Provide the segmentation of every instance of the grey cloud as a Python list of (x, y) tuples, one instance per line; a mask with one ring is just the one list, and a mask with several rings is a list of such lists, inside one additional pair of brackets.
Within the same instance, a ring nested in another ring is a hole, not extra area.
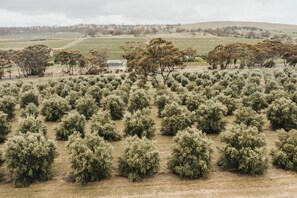
[[(120, 18), (122, 22), (133, 23), (188, 23), (204, 21), (217, 21), (228, 20), (277, 22), (282, 23), (296, 23), (297, 19), (294, 8), (297, 6), (297, 0), (144, 0), (55, 0), (0, 0), (1, 5), (0, 9), (26, 17), (42, 16), (40, 20), (44, 20), (45, 25), (50, 22), (45, 20), (47, 15), (54, 16), (64, 16), (66, 20), (75, 22), (79, 21), (84, 22), (102, 21), (106, 20), (106, 23), (114, 23)], [(3, 18), (0, 10), (0, 26)], [(114, 18), (118, 19), (113, 21), (108, 21)], [(52, 16), (50, 20), (55, 19)]]

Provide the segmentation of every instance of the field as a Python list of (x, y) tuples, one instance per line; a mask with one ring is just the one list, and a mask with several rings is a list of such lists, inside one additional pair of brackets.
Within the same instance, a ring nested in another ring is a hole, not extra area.
[[(297, 194), (297, 176), (296, 172), (287, 171), (273, 167), (269, 161), (269, 169), (261, 176), (249, 176), (223, 170), (216, 165), (219, 155), (217, 147), (221, 145), (217, 135), (207, 135), (213, 142), (214, 156), (212, 162), (212, 169), (209, 178), (196, 180), (183, 180), (172, 174), (167, 168), (166, 163), (171, 151), (172, 141), (172, 137), (164, 136), (160, 134), (161, 120), (157, 115), (158, 110), (154, 103), (153, 97), (156, 93), (156, 88), (149, 87), (148, 94), (152, 96), (151, 103), (151, 115), (156, 125), (157, 130), (155, 135), (152, 140), (161, 158), (161, 166), (160, 170), (157, 174), (138, 183), (131, 183), (125, 178), (119, 176), (117, 170), (117, 163), (118, 157), (122, 154), (125, 143), (125, 138), (118, 142), (112, 142), (114, 149), (113, 172), (111, 177), (102, 181), (90, 183), (85, 186), (81, 186), (77, 184), (67, 181), (69, 170), (68, 156), (64, 141), (55, 141), (55, 128), (58, 124), (55, 122), (46, 122), (48, 133), (48, 137), (56, 142), (59, 151), (59, 155), (54, 164), (53, 169), (53, 178), (46, 182), (36, 183), (27, 188), (14, 188), (12, 184), (7, 170), (5, 166), (0, 169), (2, 175), (0, 185), (0, 194), (6, 197), (108, 197), (274, 197), (295, 197)], [(268, 151), (273, 147), (278, 135), (276, 132), (271, 130), (269, 122), (265, 118), (264, 130), (268, 143)], [(58, 79), (55, 77), (49, 78), (24, 79), (25, 84), (32, 82), (35, 87), (38, 83), (43, 83), (50, 79)], [(16, 117), (12, 122), (13, 132), (8, 136), (15, 136), (18, 125), (20, 113), (18, 105)], [(116, 121), (117, 131), (123, 136), (124, 120)], [(234, 116), (228, 116), (224, 118), (228, 121), (227, 130), (233, 125)], [(87, 133), (91, 132), (87, 123)], [(265, 71), (272, 72), (271, 70), (261, 70), (261, 73)], [(200, 70), (194, 69), (194, 71), (202, 72)], [(2, 84), (8, 81), (1, 81)], [(132, 88), (137, 88), (134, 84)], [(265, 115), (265, 110), (261, 113)], [(248, 72), (253, 72), (253, 70), (249, 70)]]

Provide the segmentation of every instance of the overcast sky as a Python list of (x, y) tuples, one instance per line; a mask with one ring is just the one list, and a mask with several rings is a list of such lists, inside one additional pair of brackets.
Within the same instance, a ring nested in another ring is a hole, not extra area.
[(0, 26), (21, 26), (44, 25), (70, 25), (83, 23), (106, 24), (161, 24), (192, 23), (210, 21), (247, 21), (270, 22), (292, 24), (297, 24), (297, 0), (0, 0)]

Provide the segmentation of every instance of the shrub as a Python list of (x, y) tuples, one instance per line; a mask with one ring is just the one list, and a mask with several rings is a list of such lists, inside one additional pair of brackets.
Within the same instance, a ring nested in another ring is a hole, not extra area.
[(243, 105), (247, 107), (251, 107), (254, 110), (258, 112), (263, 109), (267, 107), (268, 105), (265, 98), (265, 95), (257, 91), (256, 92), (251, 94), (248, 96), (244, 96), (242, 100), (243, 100)]
[(297, 127), (297, 104), (290, 100), (285, 98), (281, 98), (273, 102), (269, 107), (267, 113), (267, 117), (270, 122), (273, 129), (278, 129), (282, 128), (288, 131), (292, 129), (296, 129)]
[(83, 138), (84, 136), (86, 119), (85, 116), (80, 114), (76, 111), (73, 111), (69, 113), (62, 118), (62, 122), (60, 123), (59, 127), (56, 128), (56, 138), (59, 140), (67, 140), (69, 136), (76, 132), (80, 134)]
[(105, 142), (103, 138), (96, 135), (95, 134), (89, 135), (82, 139), (79, 134), (74, 134), (69, 137), (69, 141), (67, 143), (67, 147), (69, 155), (70, 164), (71, 170), (71, 174), (75, 179), (75, 181), (83, 185), (89, 182), (97, 181), (106, 178), (111, 175), (112, 161), (112, 147), (109, 143)]
[(138, 110), (141, 110), (145, 108), (149, 107), (150, 99), (149, 95), (147, 94), (145, 90), (141, 89), (140, 89), (133, 91), (130, 97), (128, 109), (129, 112), (134, 112)]
[(68, 102), (71, 107), (71, 109), (75, 109), (75, 104), (76, 102), (82, 95), (80, 92), (72, 91), (71, 90), (66, 98)]
[(168, 168), (174, 173), (183, 178), (195, 179), (208, 176), (211, 166), (211, 162), (213, 150), (211, 149), (211, 145), (206, 136), (200, 131), (196, 129), (192, 128), (187, 128), (187, 129), (180, 131), (176, 135), (173, 140), (174, 144), (172, 148), (172, 152), (168, 164)]
[(45, 117), (46, 121), (56, 121), (60, 120), (63, 116), (64, 115), (70, 110), (70, 106), (68, 104), (67, 100), (57, 95), (53, 95), (47, 99), (43, 102), (41, 112)]
[(180, 105), (175, 102), (171, 102), (173, 103), (166, 105), (164, 109), (161, 114), (163, 116), (161, 126), (161, 131), (163, 135), (169, 135), (174, 136), (179, 131), (191, 126), (193, 122), (191, 113), (185, 108), (180, 106)]
[(273, 164), (278, 167), (288, 170), (296, 171), (297, 173), (297, 154), (296, 150), (297, 146), (297, 130), (292, 130), (288, 132), (286, 132), (282, 130), (283, 131), (279, 131), (279, 137), (277, 143), (276, 141), (276, 146), (271, 152)]
[(195, 94), (193, 95), (189, 95), (186, 99), (185, 103), (189, 111), (193, 111), (197, 110), (199, 106), (207, 100), (206, 97), (199, 94)]
[(29, 116), (21, 120), (18, 131), (21, 133), (25, 133), (29, 132), (36, 133), (40, 133), (46, 135), (47, 131), (47, 129), (46, 127), (40, 119), (33, 116)]
[(24, 117), (32, 116), (36, 118), (37, 117), (39, 113), (38, 114), (38, 109), (36, 105), (34, 103), (30, 103), (23, 109), (21, 109), (21, 117), (25, 118)]
[(262, 127), (264, 124), (264, 117), (259, 114), (251, 108), (249, 107), (243, 107), (235, 111), (235, 123), (238, 124), (243, 124), (247, 126), (255, 127), (259, 130), (257, 131), (262, 131)]
[(89, 120), (97, 110), (96, 102), (95, 101), (91, 96), (87, 95), (87, 96), (82, 97), (77, 100), (76, 103), (76, 109), (80, 114), (84, 115), (87, 120)]
[(34, 103), (37, 107), (39, 103), (38, 98), (38, 94), (36, 93), (32, 90), (29, 91), (27, 91), (23, 93), (22, 94), (20, 98), (20, 107), (22, 108), (26, 107), (29, 103)]
[(221, 134), (220, 137), (221, 142), (225, 144), (220, 148), (221, 155), (219, 160), (218, 165), (225, 169), (238, 171), (242, 173), (254, 175), (261, 174), (267, 169), (267, 165), (268, 161), (267, 159), (266, 144), (266, 139), (263, 133), (259, 133), (256, 127), (248, 127), (244, 125), (235, 125), (232, 129)]
[(11, 132), (11, 127), (7, 119), (7, 114), (4, 113), (0, 111), (0, 143), (2, 143), (6, 140), (6, 136)]
[(0, 111), (5, 112), (3, 113), (7, 114), (7, 119), (10, 120), (14, 118), (15, 116), (15, 111), (16, 101), (14, 97), (8, 96), (2, 96), (4, 97), (0, 98)]
[(116, 132), (116, 128), (115, 124), (111, 119), (110, 113), (107, 111), (102, 111), (104, 112), (100, 112), (94, 115), (91, 120), (91, 132), (96, 134), (104, 138), (105, 140), (110, 141), (117, 141), (121, 139), (121, 136)]
[(235, 111), (237, 107), (236, 106), (236, 100), (230, 96), (227, 96), (223, 94), (219, 94), (215, 99), (217, 100), (223, 104), (227, 107), (227, 110), (226, 115), (232, 115), (234, 111)]
[(226, 122), (224, 120), (224, 114), (226, 114), (227, 110), (226, 106), (219, 102), (217, 102), (213, 100), (210, 100), (205, 102), (205, 104), (202, 104), (195, 113), (196, 115), (197, 124), (197, 128), (207, 133), (217, 133), (225, 129)]
[(54, 161), (54, 158), (58, 155), (57, 150), (54, 144), (50, 141), (45, 138), (45, 136), (39, 133), (29, 133), (24, 134), (20, 134), (7, 141), (4, 146), (3, 154), (3, 158), (6, 163), (8, 168), (12, 175), (14, 184), (17, 187), (24, 187), (29, 186), (32, 182), (37, 181), (45, 181), (49, 179), (51, 175), (50, 172), (50, 168)]
[(125, 127), (124, 131), (126, 135), (131, 136), (137, 135), (137, 136), (141, 138), (143, 137), (150, 138), (153, 136), (156, 129), (154, 127), (154, 122), (152, 118), (150, 116), (150, 110), (148, 109), (142, 109), (144, 110), (139, 110), (130, 115), (127, 116), (125, 122)]
[(171, 96), (170, 96), (167, 94), (164, 94), (156, 96), (156, 98), (155, 102), (158, 109), (158, 116), (161, 117), (162, 117), (161, 114), (162, 111), (164, 110), (165, 106), (173, 101)]
[(276, 90), (278, 91), (272, 91), (268, 94), (266, 96), (266, 100), (268, 104), (270, 104), (276, 100), (279, 99), (283, 98), (287, 98), (289, 97), (287, 93), (285, 91), (281, 90)]
[(159, 170), (160, 162), (159, 153), (155, 151), (154, 147), (151, 141), (146, 138), (145, 137), (141, 139), (136, 136), (127, 138), (127, 143), (125, 147), (123, 155), (119, 159), (119, 172), (121, 176), (128, 177), (129, 180), (134, 182), (139, 181), (145, 177), (152, 175)]
[(111, 116), (112, 120), (119, 120), (123, 118), (124, 114), (125, 107), (125, 103), (123, 101), (120, 96), (114, 95), (110, 95), (105, 98), (104, 99), (102, 103), (103, 107), (103, 109), (109, 111)]

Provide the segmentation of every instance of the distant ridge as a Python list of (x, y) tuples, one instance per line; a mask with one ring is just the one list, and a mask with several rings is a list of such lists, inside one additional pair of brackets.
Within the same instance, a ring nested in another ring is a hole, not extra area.
[(197, 23), (187, 24), (181, 25), (185, 28), (200, 28), (204, 29), (209, 28), (213, 29), (222, 27), (233, 26), (245, 26), (262, 28), (263, 29), (273, 31), (273, 30), (278, 31), (292, 32), (296, 31), (297, 33), (297, 25), (284, 24), (276, 23), (258, 22), (254, 22), (234, 21), (213, 21), (211, 22), (201, 22)]

